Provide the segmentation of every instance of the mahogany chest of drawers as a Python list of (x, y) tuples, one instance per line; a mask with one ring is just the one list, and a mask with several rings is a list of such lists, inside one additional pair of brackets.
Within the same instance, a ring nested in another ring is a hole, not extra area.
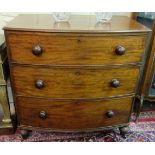
[(101, 24), (96, 22), (95, 16), (72, 16), (68, 23), (55, 23), (51, 15), (19, 15), (4, 28), (5, 33), (11, 72), (11, 79), (19, 128), (28, 130), (35, 129), (43, 129), (55, 131), (89, 131), (102, 129), (106, 127), (112, 127), (116, 126), (121, 127), (128, 125), (134, 98), (138, 93), (138, 85), (145, 52), (146, 42), (149, 30), (135, 21), (127, 17), (113, 16), (112, 20), (108, 23)]

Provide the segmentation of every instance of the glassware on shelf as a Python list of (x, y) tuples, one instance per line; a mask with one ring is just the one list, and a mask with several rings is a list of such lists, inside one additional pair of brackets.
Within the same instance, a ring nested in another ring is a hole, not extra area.
[(55, 22), (53, 26), (55, 29), (69, 29), (70, 27), (70, 23), (68, 22)]
[(67, 22), (68, 21), (70, 17), (70, 13), (68, 12), (53, 12), (53, 14), (52, 14), (54, 19), (55, 19), (56, 22)]
[(111, 28), (111, 23), (109, 22), (103, 22), (105, 23), (101, 22), (97, 22), (95, 25), (95, 29), (98, 30), (110, 30)]
[(111, 20), (112, 16), (112, 12), (96, 12), (95, 15), (96, 13), (96, 18), (97, 22), (106, 23), (104, 22), (109, 22)]

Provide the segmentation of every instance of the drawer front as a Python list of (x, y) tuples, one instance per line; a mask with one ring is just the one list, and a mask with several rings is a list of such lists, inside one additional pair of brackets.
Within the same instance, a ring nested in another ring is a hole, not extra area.
[[(141, 61), (143, 55), (145, 43), (145, 36), (113, 36), (109, 37), (95, 36), (82, 36), (82, 34), (78, 36), (69, 36), (46, 34), (17, 32), (18, 33), (10, 33), (8, 36), (8, 42), (9, 44), (11, 61), (18, 63), (25, 64), (55, 64), (64, 65), (62, 64), (69, 65), (100, 64), (119, 64), (136, 63)], [(118, 54), (118, 50), (116, 53), (116, 46), (121, 46), (125, 48), (125, 53), (121, 55)]]
[(131, 110), (132, 104), (132, 98), (123, 98), (110, 100), (94, 101), (88, 101), (66, 100), (51, 100), (19, 97), (17, 100), (18, 114), (18, 118), (20, 125), (30, 126), (37, 127), (49, 128), (57, 130), (61, 130), (61, 129), (70, 131), (75, 130), (80, 130), (87, 129), (116, 125), (123, 124), (128, 122)]
[(54, 98), (94, 98), (112, 96), (122, 95), (132, 93), (134, 93), (137, 80), (139, 73), (139, 67), (129, 68), (124, 67), (120, 68), (111, 68), (113, 69), (107, 68), (108, 69), (102, 68), (59, 68), (52, 68), (30, 67), (14, 66), (12, 68), (12, 72), (15, 90), (17, 95), (30, 96), (34, 96)]

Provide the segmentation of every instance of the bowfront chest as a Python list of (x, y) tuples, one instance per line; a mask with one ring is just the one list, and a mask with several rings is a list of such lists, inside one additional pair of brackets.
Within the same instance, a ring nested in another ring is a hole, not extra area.
[(147, 38), (149, 30), (135, 21), (127, 17), (113, 16), (112, 20), (108, 23), (97, 23), (95, 16), (80, 16), (76, 15), (71, 17), (69, 22), (61, 23), (55, 22), (51, 15), (19, 15), (4, 28), (5, 32), (7, 46), (11, 73), (11, 82), (13, 90), (15, 104), (19, 128), (28, 130), (33, 129), (46, 129), (54, 131), (89, 131), (102, 129), (106, 127), (115, 127), (113, 126), (123, 127), (128, 124), (135, 96), (138, 95), (141, 70), (141, 66), (143, 65)]

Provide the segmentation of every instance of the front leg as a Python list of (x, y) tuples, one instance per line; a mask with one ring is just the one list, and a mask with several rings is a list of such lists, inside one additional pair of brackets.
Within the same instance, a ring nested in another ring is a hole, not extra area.
[(119, 128), (121, 136), (124, 138), (126, 138), (126, 134), (129, 133), (129, 127), (128, 126), (124, 126)]
[(27, 139), (29, 135), (29, 130), (25, 130), (21, 129), (20, 132), (23, 139)]

